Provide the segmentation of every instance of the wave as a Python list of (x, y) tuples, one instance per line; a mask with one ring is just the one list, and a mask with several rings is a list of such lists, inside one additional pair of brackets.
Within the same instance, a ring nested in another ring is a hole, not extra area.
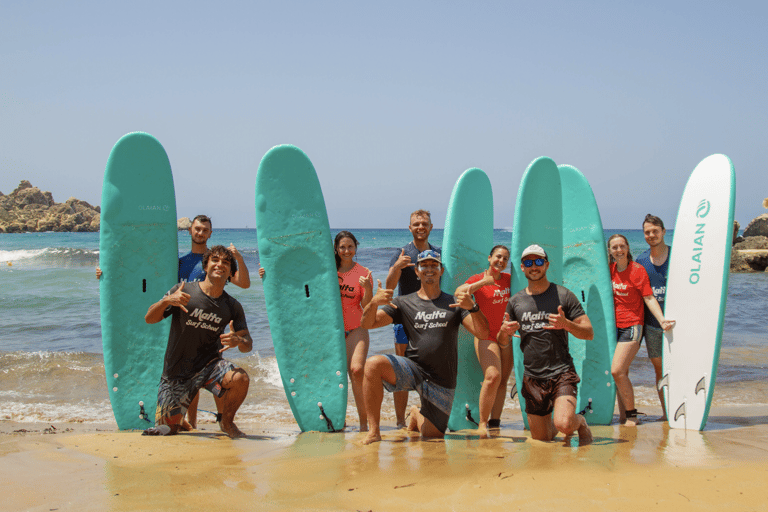
[(40, 249), (32, 249), (0, 250), (0, 263), (11, 263), (22, 261), (26, 262), (39, 263), (54, 264), (54, 266), (79, 263), (86, 264), (96, 264), (98, 260), (99, 251), (90, 249), (63, 247), (47, 247)]

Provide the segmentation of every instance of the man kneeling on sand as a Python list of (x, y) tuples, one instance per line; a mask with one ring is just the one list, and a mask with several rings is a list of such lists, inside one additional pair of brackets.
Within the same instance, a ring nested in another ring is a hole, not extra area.
[[(222, 358), (221, 353), (228, 349), (237, 347), (242, 353), (252, 351), (252, 344), (243, 309), (239, 302), (223, 291), (226, 283), (237, 270), (237, 263), (232, 253), (225, 246), (217, 245), (205, 252), (202, 263), (206, 275), (202, 282), (182, 282), (176, 285), (159, 301), (150, 307), (145, 317), (147, 323), (154, 324), (169, 316), (173, 316), (158, 394), (155, 427), (145, 430), (143, 435), (173, 435), (183, 428), (184, 416), (191, 401), (203, 387), (213, 393), (218, 409), (217, 420), (222, 431), (231, 437), (240, 437), (244, 435), (233, 422), (235, 414), (246, 397), (249, 386), (249, 377), (245, 371)], [(229, 333), (223, 333), (228, 325)]]
[(547, 276), (549, 264), (547, 253), (539, 245), (531, 245), (522, 252), (520, 267), (528, 282), (527, 287), (510, 298), (498, 335), (498, 343), (507, 344), (515, 331), (520, 330), (525, 372), (520, 393), (525, 398), (526, 411), (531, 434), (534, 440), (552, 441), (559, 430), (568, 436), (578, 432), (580, 444), (586, 444), (592, 441), (591, 432), (583, 415), (576, 413), (577, 384), (581, 381), (575, 369), (568, 347), (568, 333), (579, 339), (590, 341), (593, 337), (593, 328), (577, 297), (565, 287), (549, 282)]
[(439, 253), (433, 250), (426, 250), (418, 254), (415, 270), (422, 286), (417, 292), (394, 298), (392, 289), (383, 289), (379, 280), (377, 292), (364, 310), (361, 326), (368, 329), (381, 327), (395, 322), (403, 325), (409, 341), (405, 356), (377, 355), (366, 360), (363, 385), (363, 391), (370, 430), (363, 444), (380, 441), (380, 415), (384, 386), (389, 392), (415, 390), (421, 398), (421, 409), (412, 406), (409, 430), (419, 431), (423, 437), (442, 437), (446, 431), (456, 385), (458, 356), (457, 345), (459, 325), (463, 326), (475, 336), (483, 340), (488, 334), (488, 321), (468, 293), (464, 292), (454, 297), (441, 291), (440, 278), (444, 272)]

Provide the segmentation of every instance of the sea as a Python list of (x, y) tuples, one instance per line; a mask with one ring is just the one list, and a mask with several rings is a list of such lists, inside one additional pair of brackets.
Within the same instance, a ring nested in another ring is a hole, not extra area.
[[(0, 419), (22, 423), (57, 422), (114, 423), (107, 390), (103, 360), (99, 306), (99, 285), (94, 273), (99, 259), (99, 233), (25, 233), (0, 235)], [(730, 274), (720, 360), (713, 405), (768, 405), (768, 337), (765, 308), (768, 291), (768, 273)], [(249, 393), (237, 416), (238, 423), (295, 426), (276, 364), (261, 282), (258, 277), (259, 256), (255, 229), (215, 229), (208, 246), (234, 244), (243, 255), (252, 277), (252, 286), (245, 291), (230, 284), (226, 290), (243, 304), (255, 348), (248, 355), (230, 351), (227, 356), (245, 369), (252, 379)], [(375, 279), (385, 280), (391, 257), (413, 238), (407, 229), (350, 229), (360, 242), (356, 260), (371, 270)], [(643, 345), (630, 370), (638, 408), (658, 406), (653, 370)], [(371, 331), (369, 355), (393, 352), (393, 334), (390, 326)], [(647, 249), (641, 230), (605, 230), (606, 238), (618, 231), (628, 237), (633, 256)], [(200, 421), (213, 423), (215, 407), (209, 393), (202, 393)], [(395, 424), (391, 398), (385, 397), (382, 412), (382, 425)], [(494, 244), (510, 245), (512, 234), (507, 230), (494, 230)], [(182, 231), (178, 235), (179, 254), (190, 251), (189, 233)], [(350, 392), (347, 422), (353, 428), (359, 422)], [(508, 397), (502, 424), (507, 414), (520, 411), (517, 401)], [(443, 231), (434, 228), (429, 242), (441, 247)], [(672, 243), (673, 232), (667, 231), (667, 242)], [(416, 393), (411, 393), (410, 403), (417, 403)]]

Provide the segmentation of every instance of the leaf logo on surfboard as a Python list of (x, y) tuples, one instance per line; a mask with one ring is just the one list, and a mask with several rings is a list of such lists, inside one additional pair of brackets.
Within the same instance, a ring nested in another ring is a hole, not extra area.
[(709, 201), (704, 198), (699, 204), (697, 209), (696, 216), (698, 218), (703, 218), (707, 216), (710, 210), (711, 205)]

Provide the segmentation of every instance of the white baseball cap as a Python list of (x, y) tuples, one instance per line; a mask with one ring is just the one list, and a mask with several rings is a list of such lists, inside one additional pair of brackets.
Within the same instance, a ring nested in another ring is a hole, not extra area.
[(548, 259), (547, 254), (543, 248), (538, 245), (534, 244), (527, 247), (523, 252), (521, 256), (521, 260), (527, 256), (532, 255), (538, 256), (544, 258), (545, 260)]

